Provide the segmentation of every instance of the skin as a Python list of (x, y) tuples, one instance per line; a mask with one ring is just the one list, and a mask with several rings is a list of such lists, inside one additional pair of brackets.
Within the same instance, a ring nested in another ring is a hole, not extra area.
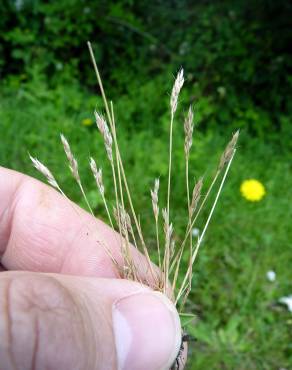
[[(0, 332), (1, 341), (0, 348), (0, 370), (21, 369), (82, 369), (113, 370), (118, 369), (112, 324), (111, 308), (114, 303), (126, 295), (130, 296), (140, 291), (147, 292), (150, 288), (139, 283), (121, 279), (110, 255), (122, 266), (119, 235), (101, 221), (96, 219), (47, 185), (17, 172), (0, 167)], [(150, 286), (154, 283), (144, 256), (131, 246), (134, 260), (139, 270), (139, 277)]]

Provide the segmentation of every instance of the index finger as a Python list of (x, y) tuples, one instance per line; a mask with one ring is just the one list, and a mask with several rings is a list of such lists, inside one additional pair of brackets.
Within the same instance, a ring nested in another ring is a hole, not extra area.
[[(123, 258), (121, 252), (121, 236), (104, 223), (89, 214), (75, 204), (64, 197), (52, 188), (32, 178), (8, 169), (0, 168), (0, 256), (3, 267), (10, 270), (23, 270), (72, 274), (112, 278), (118, 276), (112, 257), (123, 267)], [(140, 277), (147, 282), (151, 281), (149, 274), (149, 266), (144, 256), (135, 248), (131, 245), (131, 253)]]

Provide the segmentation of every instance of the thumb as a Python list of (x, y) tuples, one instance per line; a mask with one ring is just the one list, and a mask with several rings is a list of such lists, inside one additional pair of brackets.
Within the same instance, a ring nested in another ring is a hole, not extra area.
[(174, 306), (165, 296), (137, 283), (119, 279), (101, 279), (63, 275), (11, 271), (0, 273), (0, 370), (18, 369), (27, 370), (32, 369), (95, 370), (168, 370), (172, 365), (180, 348), (181, 340), (181, 330), (179, 316)]

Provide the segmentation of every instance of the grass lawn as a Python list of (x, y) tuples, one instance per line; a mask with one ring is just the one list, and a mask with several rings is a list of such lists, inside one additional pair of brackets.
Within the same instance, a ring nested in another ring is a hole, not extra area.
[[(292, 236), (291, 221), (292, 217), (291, 196), (291, 155), (271, 142), (260, 140), (242, 132), (237, 153), (221, 197), (194, 268), (193, 288), (187, 308), (191, 312), (196, 314), (196, 321), (187, 329), (198, 339), (190, 348), (189, 369), (292, 369), (292, 317), (285, 306), (276, 304), (280, 297), (292, 294), (291, 244)], [(80, 172), (87, 192), (97, 214), (104, 218), (104, 213), (89, 170), (88, 157), (92, 154), (104, 168), (105, 186), (111, 188), (110, 174), (102, 142), (94, 126), (83, 126), (82, 119), (93, 118), (92, 112), (99, 101), (76, 85), (63, 86), (50, 90), (40, 81), (28, 86), (6, 87), (2, 89), (0, 111), (0, 164), (39, 178), (28, 157), (28, 152), (39, 159), (51, 169), (67, 194), (78, 203), (83, 204), (77, 188), (66, 168), (65, 158), (59, 139), (60, 131), (67, 136), (80, 163)], [(155, 177), (160, 176), (162, 184), (167, 175), (166, 161), (168, 148), (167, 129), (159, 129), (159, 123), (149, 125), (148, 129), (128, 130), (132, 122), (122, 122), (117, 124), (121, 147), (125, 155), (125, 166), (130, 179), (135, 203), (141, 215), (143, 227), (149, 231), (149, 245), (154, 238), (149, 191)], [(231, 134), (228, 129), (224, 137), (214, 131), (203, 133), (196, 132), (192, 158), (191, 175), (197, 177), (204, 174), (207, 183), (214, 171), (219, 157)], [(177, 231), (182, 230), (185, 211), (184, 166), (180, 148), (183, 139), (181, 122), (175, 126), (173, 181), (173, 208), (172, 217), (177, 225)], [(242, 197), (239, 190), (242, 180), (256, 178), (265, 185), (267, 193), (262, 201), (255, 203), (249, 202)], [(276, 272), (276, 281), (270, 282), (265, 275), (270, 269)], [(117, 107), (118, 115), (123, 103), (122, 98)], [(113, 193), (109, 191), (109, 198), (113, 199)], [(196, 226), (202, 229), (202, 222)]]

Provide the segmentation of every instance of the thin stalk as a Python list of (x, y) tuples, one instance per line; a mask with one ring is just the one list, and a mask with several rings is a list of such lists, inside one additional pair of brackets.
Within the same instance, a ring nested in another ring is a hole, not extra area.
[(80, 180), (79, 182), (78, 180), (78, 184), (84, 199), (91, 214), (91, 215), (95, 217), (95, 216), (92, 209), (90, 205), (87, 197), (84, 191), (83, 187)]
[(189, 183), (189, 158), (187, 155), (186, 160), (186, 167), (185, 165), (186, 171), (186, 187), (187, 195), (187, 199), (188, 211), (190, 208), (190, 200)]
[[(188, 210), (189, 215), (188, 220), (188, 224), (191, 224), (191, 217), (190, 202), (189, 183), (189, 155), (186, 155), (186, 184), (187, 192)], [(193, 249), (192, 242), (192, 235), (190, 232), (190, 260), (191, 258)], [(190, 277), (189, 284), (189, 289), (191, 289), (191, 279)], [(177, 265), (180, 265), (181, 257), (179, 259), (179, 264)], [(190, 276), (192, 276), (192, 272), (190, 272)], [(191, 268), (191, 263), (190, 266)], [(182, 249), (183, 251), (183, 248)]]
[[(124, 209), (125, 209), (124, 204), (123, 190), (122, 186), (120, 168), (120, 164), (118, 158), (117, 150), (115, 144), (115, 153), (117, 166), (118, 174), (118, 179), (120, 195), (121, 202)], [(116, 131), (115, 118), (114, 113), (112, 100), (111, 102), (110, 100), (111, 114), (113, 126), (113, 135), (115, 139), (116, 137)]]
[[(203, 239), (211, 219), (218, 201), (220, 195), (228, 173), (233, 159), (236, 152), (235, 148), (234, 151), (227, 166), (219, 188), (217, 193), (213, 204), (206, 222), (202, 232), (199, 238), (195, 249), (193, 254), (191, 263), (193, 265), (197, 255), (198, 251)], [(185, 288), (185, 285), (188, 278), (188, 276), (191, 270), (190, 267), (189, 267), (177, 296), (175, 304), (178, 302)]]
[[(188, 218), (187, 231), (190, 227), (191, 222), (190, 211), (190, 202), (189, 181), (189, 158), (187, 154), (186, 155), (185, 175), (186, 181), (187, 202), (188, 216)], [(185, 244), (185, 239), (178, 251), (175, 259), (177, 262), (176, 261), (176, 266), (175, 273), (172, 286), (174, 290), (175, 289), (178, 273)], [(192, 252), (192, 236), (190, 233), (190, 258), (191, 260)], [(173, 267), (171, 265), (171, 271)]]
[(215, 176), (210, 186), (209, 187), (207, 192), (197, 212), (196, 211), (196, 215), (192, 221), (186, 232), (185, 237), (182, 243), (182, 247), (184, 245), (187, 239), (190, 234), (193, 227), (197, 219), (205, 204), (216, 182), (219, 176), (220, 172), (221, 171), (217, 171)]
[(161, 258), (160, 247), (159, 234), (158, 225), (158, 221), (155, 217), (155, 221), (156, 237), (156, 241), (158, 254), (159, 268), (160, 270), (161, 268)]
[[(176, 265), (176, 267), (173, 280), (172, 286), (172, 290), (175, 291), (175, 288), (178, 276), (180, 263), (181, 258), (182, 256), (183, 250), (182, 248), (179, 252), (179, 253), (178, 257), (179, 261)], [(172, 266), (171, 269), (172, 271)]]
[(171, 112), (170, 130), (169, 143), (169, 161), (168, 182), (167, 201), (167, 207), (168, 221), (169, 223), (170, 211), (170, 205), (171, 179), (172, 160), (172, 151), (173, 133), (173, 128), (174, 114), (175, 113)]
[(153, 278), (157, 280), (157, 276), (154, 272), (150, 258), (146, 246), (142, 233), (141, 228), (138, 222), (137, 217), (133, 205), (128, 185), (120, 153), (116, 135), (115, 136), (115, 131), (107, 100), (104, 90), (102, 82), (97, 66), (92, 47), (90, 42), (87, 42), (91, 58), (94, 68), (98, 83), (102, 96), (107, 116), (112, 132), (118, 160), (120, 164), (120, 168), (122, 177), (126, 191), (136, 228), (143, 247), (143, 250), (147, 259)]
[(117, 187), (117, 184), (115, 170), (113, 161), (109, 161), (111, 162), (112, 176), (113, 174), (114, 187), (116, 203), (117, 212), (119, 212), (119, 206), (118, 208), (119, 202)]
[(102, 195), (102, 198), (106, 211), (110, 224), (112, 228), (113, 230), (114, 228), (112, 220), (108, 207), (106, 199), (104, 195)]

